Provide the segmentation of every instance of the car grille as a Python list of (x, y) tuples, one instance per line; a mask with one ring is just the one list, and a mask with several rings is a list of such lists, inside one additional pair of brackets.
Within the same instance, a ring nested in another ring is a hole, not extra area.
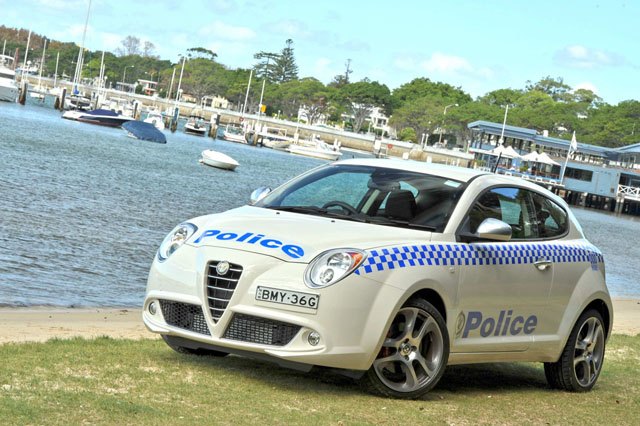
[(181, 328), (190, 331), (206, 335), (210, 335), (210, 332), (205, 320), (204, 314), (201, 307), (202, 306), (166, 300), (160, 300), (160, 304), (163, 316), (168, 325)]
[(272, 320), (243, 314), (235, 314), (232, 319), (230, 324), (226, 330), (223, 338), (234, 340), (267, 345), (282, 346), (288, 344), (299, 331), (301, 327), (297, 325)]
[(230, 264), (229, 271), (223, 276), (219, 275), (216, 270), (219, 261), (213, 261), (209, 263), (207, 270), (207, 301), (210, 312), (214, 322), (218, 321), (226, 309), (239, 280), (243, 270), (242, 266), (234, 264)]

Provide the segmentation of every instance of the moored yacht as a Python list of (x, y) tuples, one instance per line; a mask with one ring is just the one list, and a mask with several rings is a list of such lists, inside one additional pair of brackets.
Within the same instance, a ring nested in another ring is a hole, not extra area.
[(15, 102), (17, 101), (19, 92), (18, 86), (15, 80), (14, 58), (6, 55), (0, 55), (0, 101)]

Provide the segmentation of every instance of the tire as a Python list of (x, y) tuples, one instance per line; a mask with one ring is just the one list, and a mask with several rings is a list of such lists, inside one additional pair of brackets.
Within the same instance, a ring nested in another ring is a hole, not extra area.
[(201, 348), (196, 349), (183, 346), (177, 344), (172, 340), (171, 336), (166, 335), (162, 335), (163, 339), (168, 346), (176, 352), (182, 354), (187, 354), (201, 356), (205, 356), (224, 357), (228, 355), (228, 353), (219, 351)]
[(449, 357), (449, 338), (444, 319), (435, 307), (423, 299), (410, 299), (396, 314), (381, 348), (371, 367), (363, 377), (364, 385), (376, 393), (389, 397), (408, 399), (415, 399), (421, 397), (433, 388), (443, 375)]
[(574, 326), (558, 361), (553, 363), (544, 363), (545, 375), (549, 384), (552, 388), (575, 392), (585, 392), (591, 390), (597, 381), (603, 366), (606, 341), (604, 323), (601, 315), (598, 311), (591, 309), (582, 314)]

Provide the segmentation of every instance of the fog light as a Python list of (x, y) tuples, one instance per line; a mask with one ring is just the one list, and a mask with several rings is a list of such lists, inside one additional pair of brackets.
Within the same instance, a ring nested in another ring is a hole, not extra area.
[(157, 303), (158, 302), (154, 301), (149, 304), (148, 309), (151, 314), (154, 315), (157, 313)]
[(309, 344), (313, 346), (315, 346), (319, 344), (320, 340), (320, 335), (318, 332), (314, 331), (313, 331), (311, 332), (310, 332), (307, 339)]

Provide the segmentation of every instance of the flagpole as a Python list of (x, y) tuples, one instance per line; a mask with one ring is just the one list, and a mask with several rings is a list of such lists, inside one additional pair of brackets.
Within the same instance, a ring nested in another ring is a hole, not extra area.
[(561, 171), (560, 179), (560, 183), (562, 186), (563, 182), (565, 173), (568, 161), (571, 154), (571, 153), (576, 151), (577, 149), (577, 142), (574, 130), (572, 137), (570, 145), (568, 148), (567, 155), (565, 159), (565, 161)]
[(499, 145), (503, 145), (504, 141), (504, 135), (507, 117), (509, 106), (509, 104), (507, 104), (505, 110), (504, 118), (502, 128), (501, 135), (499, 141)]

